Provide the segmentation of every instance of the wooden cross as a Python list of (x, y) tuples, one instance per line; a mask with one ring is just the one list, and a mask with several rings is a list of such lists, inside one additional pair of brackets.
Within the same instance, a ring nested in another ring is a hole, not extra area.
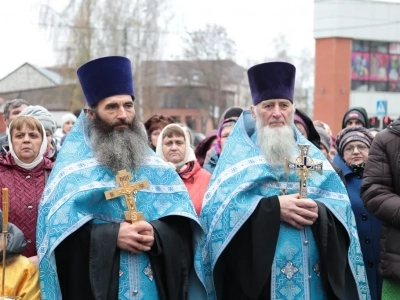
[(146, 180), (138, 182), (131, 184), (129, 183), (132, 178), (132, 175), (124, 169), (125, 170), (120, 170), (116, 176), (116, 181), (121, 186), (111, 191), (107, 191), (104, 193), (107, 201), (108, 200), (121, 196), (124, 196), (125, 198), (128, 210), (124, 212), (125, 219), (133, 223), (144, 220), (143, 213), (137, 211), (135, 198), (133, 194), (134, 194), (139, 190), (145, 189), (149, 187), (149, 182)]
[(308, 153), (310, 145), (303, 145), (299, 144), (298, 146), (300, 150), (300, 156), (298, 156), (294, 162), (289, 161), (285, 159), (284, 167), (286, 174), (293, 170), (297, 172), (297, 174), (300, 179), (300, 189), (299, 193), (301, 198), (307, 198), (307, 181), (311, 176), (312, 171), (316, 172), (322, 175), (323, 167), (323, 163), (321, 162), (314, 164), (312, 158), (308, 157)]

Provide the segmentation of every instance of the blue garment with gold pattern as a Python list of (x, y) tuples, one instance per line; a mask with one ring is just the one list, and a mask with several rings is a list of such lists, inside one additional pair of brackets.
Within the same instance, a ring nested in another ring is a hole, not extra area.
[[(215, 286), (213, 279), (214, 273), (219, 274), (215, 267), (220, 256), (235, 234), (252, 214), (262, 198), (278, 195), (281, 188), (272, 169), (270, 168), (256, 143), (256, 134), (254, 134), (254, 121), (249, 111), (244, 111), (231, 133), (225, 145), (205, 196), (200, 221), (206, 232), (195, 255), (195, 265), (196, 271), (206, 288), (208, 300), (216, 299)], [(285, 226), (282, 221), (271, 274), (271, 299), (325, 299), (321, 281), (318, 275), (318, 253), (310, 228), (299, 230)], [(368, 286), (354, 218), (345, 187), (335, 171), (320, 151), (307, 140), (295, 129), (297, 143), (310, 145), (309, 156), (316, 161), (323, 161), (323, 175), (315, 174), (308, 180), (308, 197), (314, 200), (322, 202), (343, 225), (347, 232), (350, 240), (348, 255), (351, 270), (356, 283), (359, 299), (370, 299)], [(288, 194), (299, 193), (299, 178), (292, 172), (288, 181)], [(286, 183), (286, 177), (281, 169), (278, 173), (281, 185)], [(301, 153), (298, 149), (294, 157)]]
[[(42, 299), (62, 299), (57, 275), (54, 250), (63, 240), (86, 223), (92, 220), (95, 223), (124, 221), (124, 213), (127, 209), (125, 200), (123, 196), (107, 201), (103, 192), (115, 189), (118, 185), (115, 180), (115, 175), (109, 170), (99, 165), (92, 153), (86, 130), (86, 116), (82, 113), (63, 145), (46, 186), (39, 208), (37, 231), (37, 246), (38, 250)], [(145, 220), (150, 221), (173, 215), (182, 216), (193, 220), (194, 236), (200, 237), (201, 231), (195, 211), (186, 188), (177, 173), (149, 148), (147, 158), (136, 174), (132, 174), (132, 182), (148, 180), (150, 184), (149, 188), (137, 192), (136, 197), (137, 210), (144, 214)], [(157, 299), (157, 291), (148, 257), (144, 254), (137, 255), (120, 250), (120, 259), (119, 299)]]

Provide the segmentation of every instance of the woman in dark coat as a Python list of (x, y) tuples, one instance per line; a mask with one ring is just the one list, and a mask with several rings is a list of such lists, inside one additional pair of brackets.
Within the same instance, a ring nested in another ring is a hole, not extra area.
[(334, 163), (341, 168), (346, 181), (346, 186), (351, 203), (352, 209), (354, 213), (362, 252), (372, 300), (381, 299), (382, 285), (382, 278), (378, 273), (380, 249), (381, 226), (381, 222), (370, 213), (366, 209), (360, 196), (360, 192), (365, 164), (373, 138), (368, 129), (360, 126), (343, 129), (339, 134), (336, 141), (338, 152), (334, 159)]

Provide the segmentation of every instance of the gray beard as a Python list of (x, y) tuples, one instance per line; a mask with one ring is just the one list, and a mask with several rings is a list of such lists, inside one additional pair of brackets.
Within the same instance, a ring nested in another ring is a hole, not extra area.
[(294, 133), (294, 129), (293, 125), (286, 125), (282, 127), (276, 128), (272, 128), (267, 126), (263, 126), (260, 118), (257, 118), (256, 122), (257, 138), (258, 144), (260, 147), (261, 152), (267, 160), (267, 163), (274, 167), (283, 165), (285, 158), (291, 161), (296, 145)]
[(102, 120), (97, 116), (93, 121), (88, 117), (89, 129), (89, 134), (94, 156), (100, 164), (112, 170), (114, 174), (123, 169), (132, 170), (136, 170), (143, 164), (148, 146), (148, 140), (147, 135), (139, 121), (135, 117), (132, 124), (127, 124), (129, 127), (123, 130), (116, 130), (111, 126)]

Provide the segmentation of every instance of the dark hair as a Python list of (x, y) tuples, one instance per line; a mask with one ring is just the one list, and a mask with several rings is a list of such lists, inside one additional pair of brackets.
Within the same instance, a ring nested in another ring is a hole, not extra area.
[(170, 117), (166, 117), (162, 115), (154, 115), (145, 122), (144, 125), (146, 129), (149, 138), (150, 140), (151, 133), (156, 130), (158, 129), (162, 130), (165, 126), (170, 124), (175, 123), (174, 119)]

